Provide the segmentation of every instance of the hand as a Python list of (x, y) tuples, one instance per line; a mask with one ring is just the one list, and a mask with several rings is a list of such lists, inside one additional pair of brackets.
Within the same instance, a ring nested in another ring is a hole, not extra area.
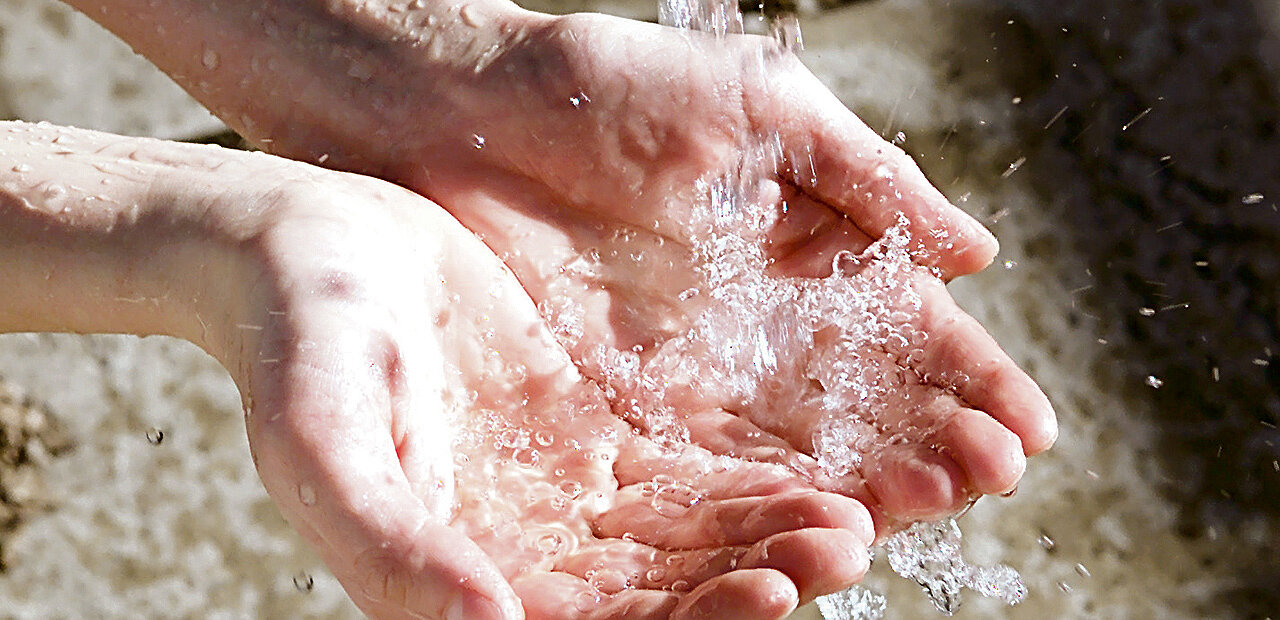
[[(600, 16), (576, 15), (537, 22), (451, 91), (453, 106), (381, 107), (387, 123), (400, 131), (389, 157), (369, 142), (325, 143), (333, 161), (371, 169), (439, 201), (505, 259), (535, 301), (554, 314), (562, 308), (581, 316), (565, 324), (571, 353), (594, 379), (609, 381), (589, 357), (595, 347), (640, 351), (639, 364), (648, 365), (664, 343), (684, 335), (711, 304), (706, 278), (707, 217), (696, 210), (709, 199), (698, 188), (760, 172), (760, 181), (745, 193), (755, 205), (785, 205), (781, 216), (763, 230), (771, 273), (778, 278), (827, 276), (837, 252), (864, 253), (903, 213), (915, 260), (948, 278), (984, 267), (996, 250), (993, 239), (975, 222), (946, 202), (905, 155), (867, 129), (791, 56), (749, 36), (716, 41), (708, 36)], [(716, 390), (693, 399), (669, 396), (664, 404), (699, 415), (680, 417), (695, 443), (717, 446), (725, 432), (760, 444), (740, 454), (790, 465), (822, 487), (857, 497), (873, 510), (881, 535), (900, 522), (957, 512), (976, 495), (1013, 489), (1025, 466), (1024, 457), (1047, 449), (1057, 433), (1051, 408), (1041, 392), (978, 325), (955, 305), (937, 278), (919, 269), (901, 274), (921, 308), (909, 318), (915, 331), (930, 336), (921, 354), (906, 360), (887, 355), (865, 357), (881, 384), (896, 384), (897, 400), (876, 414), (852, 412), (875, 425), (880, 445), (854, 470), (832, 481), (817, 465), (814, 441), (828, 417), (783, 407), (771, 392), (746, 402)], [(438, 86), (434, 76), (397, 67), (369, 78), (382, 89), (404, 91), (408, 102), (423, 100)], [(309, 145), (283, 135), (272, 147), (315, 156)], [(860, 290), (896, 305), (893, 289), (876, 292), (867, 281)], [(787, 383), (808, 385), (808, 379), (792, 375)], [(965, 375), (967, 382), (940, 379)]]
[(265, 173), (277, 186), (248, 247), (263, 268), (252, 297), (258, 310), (240, 322), (243, 386), (252, 403), (247, 427), (259, 472), (281, 511), (317, 549), (359, 606), (374, 617), (518, 617), (559, 618), (782, 617), (799, 603), (858, 581), (867, 566), (872, 520), (858, 501), (818, 490), (788, 468), (724, 458), (694, 446), (663, 447), (638, 434), (616, 417), (598, 387), (580, 376), (517, 281), (484, 245), (436, 206), (405, 190), (353, 175), (307, 171), (303, 165)]

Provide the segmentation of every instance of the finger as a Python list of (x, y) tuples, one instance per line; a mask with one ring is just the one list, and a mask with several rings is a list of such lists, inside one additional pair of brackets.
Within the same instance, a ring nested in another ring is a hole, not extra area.
[(967, 478), (959, 464), (951, 458), (938, 453), (925, 446), (912, 443), (882, 446), (863, 460), (862, 473), (867, 489), (874, 497), (874, 502), (890, 520), (899, 521), (924, 520), (941, 517), (956, 512), (968, 502), (969, 496), (966, 488)]
[(700, 495), (706, 499), (762, 496), (811, 489), (812, 485), (792, 471), (773, 464), (731, 460), (715, 457), (704, 449), (696, 446), (669, 447), (642, 440), (625, 444), (612, 470), (619, 485), (624, 487), (654, 481), (668, 481), (681, 480), (696, 486)]
[(603, 594), (579, 577), (565, 573), (552, 572), (530, 574), (516, 579), (513, 585), (524, 603), (526, 616), (531, 620), (558, 620), (565, 619), (588, 620), (656, 620), (669, 618), (679, 599), (679, 593), (650, 590), (624, 590), (612, 595)]
[(968, 490), (982, 494), (1004, 493), (1014, 489), (1026, 468), (1026, 460), (1018, 437), (986, 413), (966, 408), (960, 408), (948, 418), (947, 422), (933, 432), (933, 440), (941, 446), (944, 454), (954, 459), (966, 473)]
[(775, 619), (784, 617), (794, 611), (799, 599), (795, 585), (782, 573), (769, 569), (751, 569), (735, 571), (708, 581), (683, 598), (673, 611), (670, 617), (676, 620), (700, 620), (718, 618), (732, 618), (736, 620)]
[(924, 263), (939, 267), (947, 278), (975, 272), (989, 264), (999, 250), (996, 240), (982, 225), (947, 200), (930, 182), (907, 154), (878, 135), (853, 114), (806, 70), (795, 71), (795, 84), (775, 89), (776, 95), (767, 104), (774, 110), (786, 110), (791, 116), (784, 125), (783, 143), (792, 147), (787, 156), (794, 183), (813, 198), (849, 215), (859, 228), (875, 238), (895, 224), (897, 212), (908, 217), (911, 235), (922, 244)]
[[(729, 456), (757, 463), (770, 463), (782, 466), (792, 471), (811, 476), (817, 466), (815, 459), (799, 452), (787, 441), (764, 430), (744, 418), (721, 409), (713, 409), (691, 415), (684, 419), (692, 443), (703, 447), (715, 454)], [(796, 421), (791, 423), (807, 430), (809, 425)]]
[(1047, 398), (1031, 378), (1021, 371), (978, 322), (959, 308), (940, 282), (924, 281), (920, 286), (922, 301), (921, 328), (929, 336), (924, 348), (923, 368), (926, 372), (936, 375), (953, 374), (958, 371), (967, 375), (967, 379), (959, 381), (953, 386), (957, 393), (969, 406), (989, 414), (1020, 438), (1024, 454), (1033, 455), (1048, 449), (1056, 439), (1058, 430), (1054, 412)]
[(869, 530), (861, 535), (847, 530), (814, 528), (781, 533), (758, 543), (738, 562), (740, 569), (769, 568), (783, 573), (796, 585), (801, 605), (818, 596), (843, 590), (860, 581), (870, 566), (869, 546), (872, 541)]
[[(391, 618), (422, 616), (441, 618), (462, 613), (469, 618), (519, 618), (519, 602), (495, 565), (470, 539), (443, 523), (418, 496), (401, 468), (386, 410), (390, 400), (384, 388), (368, 384), (368, 366), (358, 347), (347, 346), (341, 339), (331, 345), (334, 357), (321, 350), (310, 364), (294, 364), (280, 387), (249, 420), (250, 437), (264, 483), (288, 520), (311, 533), (328, 565), (355, 602), (371, 616)], [(269, 379), (260, 375), (257, 385)]]
[(685, 491), (674, 485), (656, 488), (638, 485), (620, 490), (616, 506), (599, 516), (594, 525), (598, 535), (619, 538), (626, 537), (665, 549), (688, 549), (749, 544), (784, 531), (814, 527), (856, 529), (869, 527), (870, 516), (860, 502), (837, 494), (812, 491), (773, 496), (690, 502)]

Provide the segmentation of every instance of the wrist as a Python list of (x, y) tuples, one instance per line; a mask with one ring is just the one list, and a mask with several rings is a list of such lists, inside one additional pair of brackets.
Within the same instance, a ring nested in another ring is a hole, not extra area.
[[(226, 187), (206, 178), (222, 161), (214, 149), (39, 125), (0, 122), (0, 291), (0, 332), (26, 331), (170, 335), (194, 341), (224, 362), (234, 340), (229, 327), (243, 311), (246, 296), (241, 289), (250, 271), (237, 239), (251, 230), (243, 218), (227, 217), (205, 189)], [(235, 196), (234, 203), (245, 204), (245, 196)]]

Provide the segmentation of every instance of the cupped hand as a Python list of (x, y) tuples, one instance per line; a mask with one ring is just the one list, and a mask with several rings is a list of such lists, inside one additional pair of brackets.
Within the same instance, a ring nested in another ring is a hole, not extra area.
[(373, 617), (498, 618), (539, 618), (782, 617), (801, 602), (856, 582), (867, 567), (872, 528), (868, 512), (855, 500), (819, 490), (788, 468), (727, 457), (696, 446), (663, 446), (643, 436), (616, 416), (600, 388), (580, 375), (514, 276), (480, 241), (439, 208), (406, 190), (370, 179), (292, 165), (269, 174), (276, 186), (256, 215), (250, 247), (262, 270), (252, 296), (257, 311), (238, 325), (242, 388), (251, 406), (247, 422), (256, 463), (269, 492), (290, 522), (315, 546), (358, 605)]

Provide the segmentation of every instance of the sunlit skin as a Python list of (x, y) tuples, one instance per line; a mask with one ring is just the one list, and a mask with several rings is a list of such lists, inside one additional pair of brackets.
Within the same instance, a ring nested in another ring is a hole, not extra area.
[[(979, 494), (1011, 490), (1025, 467), (1024, 457), (1048, 448), (1057, 432), (1048, 401), (975, 321), (959, 310), (929, 267), (946, 279), (983, 268), (996, 252), (995, 240), (933, 188), (910, 160), (867, 128), (791, 56), (749, 36), (724, 40), (596, 15), (553, 17), (523, 11), (503, 2), (298, 2), (76, 0), (72, 3), (119, 34), (250, 139), (276, 153), (382, 177), (432, 199), (474, 232), (505, 262), (533, 302), (571, 299), (585, 308), (584, 332), (567, 354), (580, 363), (587, 347), (602, 344), (625, 350), (639, 345), (647, 356), (658, 342), (683, 331), (703, 300), (678, 295), (698, 280), (689, 247), (700, 232), (690, 216), (699, 185), (739, 167), (745, 150), (777, 138), (785, 161), (767, 170), (753, 193), (762, 205), (786, 205), (786, 214), (768, 236), (778, 275), (824, 277), (837, 251), (864, 249), (903, 213), (916, 240), (923, 308), (917, 327), (930, 335), (925, 351), (904, 374), (907, 395), (896, 415), (926, 420), (932, 435), (881, 451), (857, 472), (839, 480), (825, 480), (813, 465), (812, 419), (788, 410), (747, 418), (713, 397), (681, 409), (697, 445), (726, 453), (772, 454), (767, 460), (788, 463), (803, 484), (857, 498), (870, 510), (879, 536), (902, 522), (954, 512)], [(565, 267), (592, 249), (602, 256), (600, 269), (587, 273)], [(926, 378), (959, 372), (971, 377), (956, 391), (945, 389)], [(895, 360), (885, 357), (884, 372), (896, 371)], [(638, 247), (648, 258), (638, 263), (631, 256)], [(387, 553), (402, 558), (413, 547)]]
[[(866, 569), (873, 530), (868, 511), (856, 500), (820, 491), (790, 470), (761, 463), (724, 463), (702, 448), (661, 449), (614, 416), (596, 384), (583, 378), (549, 332), (526, 292), (494, 254), (444, 211), (400, 187), (267, 156), (51, 127), (0, 123), (0, 151), (6, 155), (0, 182), (0, 285), (13, 292), (0, 307), (0, 331), (91, 331), (174, 335), (200, 344), (228, 368), (244, 396), (251, 448), (265, 486), (287, 519), (313, 544), (358, 605), (373, 617), (558, 618), (781, 617), (805, 601), (856, 582)], [(501, 442), (510, 429), (525, 431), (536, 457)], [(667, 498), (672, 484), (700, 492)]]

